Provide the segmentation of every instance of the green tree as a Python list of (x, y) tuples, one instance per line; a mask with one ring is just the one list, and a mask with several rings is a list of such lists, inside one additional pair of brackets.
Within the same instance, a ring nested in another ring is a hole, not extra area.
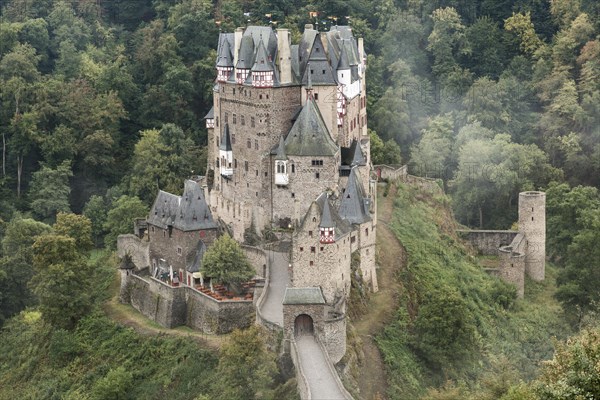
[(16, 314), (26, 307), (34, 304), (34, 297), (27, 284), (34, 274), (32, 266), (33, 260), (32, 245), (37, 237), (51, 232), (51, 227), (43, 223), (29, 219), (24, 219), (17, 215), (7, 224), (4, 236), (2, 240), (2, 252), (4, 256), (0, 258), (0, 326), (3, 320)]
[(67, 213), (59, 212), (57, 215), (56, 221), (53, 227), (55, 233), (61, 235), (73, 238), (76, 241), (76, 245), (80, 252), (84, 253), (90, 250), (93, 246), (91, 234), (92, 232), (92, 225), (90, 220), (86, 217), (82, 215), (78, 215), (71, 213)]
[(254, 269), (243, 252), (238, 243), (226, 234), (216, 240), (204, 255), (202, 263), (202, 270), (205, 276), (209, 277), (220, 283), (227, 285), (232, 289), (237, 290), (238, 285), (251, 279), (255, 274)]
[(53, 234), (48, 234), (38, 237), (33, 245), (33, 263), (36, 273), (31, 281), (31, 285), (39, 300), (39, 306), (43, 319), (56, 328), (72, 329), (81, 318), (88, 313), (92, 306), (90, 270), (82, 254), (78, 251), (75, 239), (65, 236)]
[(273, 356), (267, 350), (264, 339), (264, 333), (257, 325), (243, 331), (237, 330), (232, 333), (229, 342), (222, 347), (217, 373), (218, 378), (213, 387), (213, 395), (215, 399), (220, 400), (272, 399), (273, 377), (276, 373), (276, 367)]
[(53, 221), (57, 212), (70, 212), (69, 200), (70, 188), (69, 179), (72, 175), (71, 167), (69, 162), (65, 161), (54, 169), (44, 166), (38, 171), (34, 173), (30, 188), (31, 206), (33, 213), (46, 221)]
[(600, 332), (596, 329), (584, 331), (579, 335), (570, 339), (565, 343), (558, 345), (553, 359), (544, 363), (541, 376), (535, 384), (535, 390), (541, 399), (558, 400), (594, 399), (600, 397), (600, 372), (597, 367), (600, 362)]
[(434, 25), (431, 33), (428, 38), (428, 44), (427, 49), (432, 53), (434, 60), (432, 68), (433, 73), (443, 81), (458, 67), (458, 56), (468, 54), (472, 51), (465, 35), (465, 27), (462, 23), (461, 18), (455, 8), (450, 7), (436, 9), (433, 13), (432, 17)]
[(96, 400), (119, 400), (128, 398), (127, 393), (133, 382), (133, 377), (132, 373), (126, 370), (122, 365), (114, 369), (110, 369), (106, 375), (94, 383), (92, 390), (92, 394), (91, 399)]
[(104, 227), (109, 209), (107, 202), (102, 196), (92, 195), (84, 207), (83, 214), (91, 221), (92, 229), (92, 236), (94, 243), (98, 246), (103, 244), (104, 236), (107, 232)]
[(133, 229), (133, 223), (136, 218), (145, 218), (148, 214), (148, 208), (139, 198), (127, 196), (124, 195), (114, 202), (112, 209), (108, 212), (104, 228), (107, 233), (104, 241), (107, 248), (115, 249), (118, 235), (123, 234), (132, 233)]

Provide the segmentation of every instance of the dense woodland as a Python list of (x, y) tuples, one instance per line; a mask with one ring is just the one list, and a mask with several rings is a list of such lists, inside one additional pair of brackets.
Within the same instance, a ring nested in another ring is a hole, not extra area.
[[(104, 295), (96, 290), (85, 290), (99, 274), (118, 235), (131, 230), (131, 218), (145, 216), (158, 188), (172, 192), (181, 192), (184, 177), (204, 174), (206, 134), (202, 118), (211, 107), (217, 34), (249, 23), (289, 28), (297, 42), (306, 22), (326, 31), (332, 24), (350, 24), (356, 35), (364, 37), (368, 61), (368, 113), (374, 163), (407, 164), (413, 174), (438, 179), (448, 195), (443, 201), (464, 226), (509, 229), (517, 219), (518, 192), (540, 188), (547, 193), (547, 244), (556, 285), (550, 299), (562, 307), (558, 323), (555, 314), (533, 313), (545, 322), (543, 341), (493, 354), (532, 356), (519, 363), (510, 363), (511, 379), (503, 387), (505, 399), (570, 399), (578, 390), (556, 389), (554, 395), (517, 385), (519, 380), (528, 382), (540, 375), (532, 361), (552, 357), (551, 336), (563, 339), (573, 333), (579, 354), (560, 346), (555, 370), (545, 369), (539, 380), (552, 380), (562, 371), (561, 362), (579, 367), (599, 355), (598, 330), (579, 333), (580, 329), (597, 326), (600, 295), (600, 3), (594, 0), (8, 0), (0, 2), (0, 323), (8, 346), (18, 347), (27, 335), (46, 339), (28, 354), (75, 369), (71, 361), (85, 362), (82, 348), (100, 345), (88, 335), (93, 328), (126, 334), (98, 314), (97, 305)], [(390, 373), (403, 371), (396, 363), (404, 361), (418, 371), (410, 382), (390, 382), (390, 398), (414, 398), (433, 385), (443, 389), (427, 394), (431, 399), (464, 399), (499, 363), (492, 363), (480, 339), (486, 337), (485, 329), (501, 312), (520, 313), (513, 294), (504, 285), (484, 294), (445, 276), (446, 284), (432, 284), (439, 274), (424, 275), (421, 281), (434, 285), (413, 288), (438, 292), (414, 315), (418, 299), (401, 299), (396, 323), (378, 341)], [(51, 398), (68, 393), (71, 398), (112, 398), (110, 390), (122, 390), (123, 398), (158, 397), (169, 389), (168, 377), (158, 371), (119, 370), (116, 364), (90, 372), (67, 389), (17, 356), (0, 360), (0, 387), (34, 376), (48, 386), (48, 392), (20, 392), (24, 397)], [(451, 298), (456, 315), (469, 321), (461, 341), (443, 343), (428, 334), (439, 328), (433, 322), (446, 318), (437, 314), (435, 301)], [(163, 381), (152, 395), (128, 390), (141, 376), (155, 376)], [(280, 382), (267, 377), (277, 368), (257, 371), (271, 396)], [(425, 231), (396, 231), (403, 243), (425, 239)], [(205, 383), (186, 383), (214, 399), (220, 391)], [(215, 356), (190, 352), (211, 367), (228, 362)], [(448, 244), (447, 260), (462, 266), (460, 251)], [(489, 336), (501, 347), (516, 341), (501, 334)], [(573, 385), (600, 388), (598, 372), (587, 382)], [(414, 247), (414, 257), (440, 250)], [(420, 200), (398, 193), (406, 207)], [(255, 340), (255, 357), (269, 357)], [(121, 345), (143, 340), (137, 337), (123, 337)], [(2, 375), (16, 365), (21, 365), (13, 375)], [(586, 361), (568, 358), (588, 354)]]

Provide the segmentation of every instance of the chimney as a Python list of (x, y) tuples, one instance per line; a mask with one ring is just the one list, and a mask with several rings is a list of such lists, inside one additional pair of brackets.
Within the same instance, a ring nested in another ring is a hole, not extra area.
[(277, 61), (279, 65), (280, 71), (280, 83), (283, 85), (292, 83), (291, 66), (290, 34), (288, 29), (277, 29), (278, 60)]
[(366, 60), (366, 55), (364, 49), (364, 39), (361, 37), (358, 38), (358, 43), (359, 61), (360, 64), (364, 64), (365, 58)]
[(233, 54), (234, 58), (233, 63), (234, 67), (237, 65), (240, 47), (244, 29), (243, 27), (237, 27), (234, 33), (234, 45)]

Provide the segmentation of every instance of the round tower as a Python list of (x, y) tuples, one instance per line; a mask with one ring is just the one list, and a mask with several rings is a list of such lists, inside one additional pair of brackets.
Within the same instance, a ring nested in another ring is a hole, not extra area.
[(542, 281), (545, 277), (545, 240), (546, 236), (545, 207), (545, 193), (537, 191), (529, 191), (519, 193), (519, 230), (525, 237), (527, 241), (525, 264), (526, 272), (530, 278), (536, 281)]

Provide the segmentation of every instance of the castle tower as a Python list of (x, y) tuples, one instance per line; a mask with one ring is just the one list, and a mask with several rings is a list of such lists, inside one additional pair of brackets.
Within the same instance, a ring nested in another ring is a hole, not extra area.
[(519, 193), (519, 231), (524, 234), (527, 241), (525, 264), (525, 269), (530, 278), (536, 281), (542, 281), (545, 277), (545, 232), (546, 228), (545, 215), (545, 192), (529, 191)]
[(225, 124), (222, 137), (220, 143), (219, 147), (220, 167), (220, 174), (225, 177), (231, 177), (233, 174), (233, 169), (232, 165), (233, 161), (233, 154), (232, 150), (231, 137), (229, 132), (229, 128), (228, 124)]

